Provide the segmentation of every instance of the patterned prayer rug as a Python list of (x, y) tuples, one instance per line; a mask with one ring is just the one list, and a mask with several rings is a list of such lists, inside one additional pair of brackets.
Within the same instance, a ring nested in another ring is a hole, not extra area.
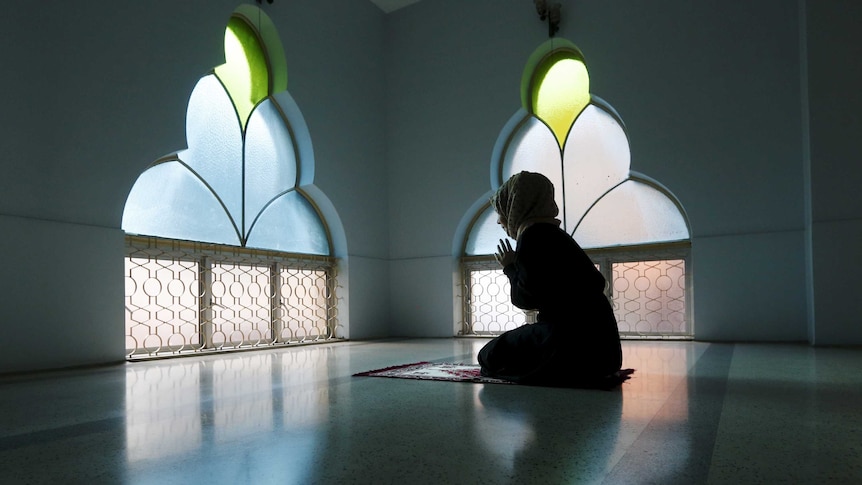
[[(417, 362), (358, 373), (353, 376), (383, 377), (409, 379), (460, 382), (506, 384), (516, 384), (509, 381), (481, 376), (479, 364)], [(606, 377), (577, 385), (570, 386), (582, 388), (612, 390), (630, 378), (634, 371), (633, 369), (623, 369)]]
[(463, 382), (513, 384), (509, 381), (481, 376), (479, 364), (419, 362), (415, 363), (395, 366), (353, 374), (359, 376), (381, 377), (428, 380)]

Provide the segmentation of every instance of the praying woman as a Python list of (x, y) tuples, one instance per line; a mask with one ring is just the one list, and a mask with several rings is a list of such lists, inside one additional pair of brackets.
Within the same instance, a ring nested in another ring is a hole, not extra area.
[(606, 280), (574, 238), (560, 227), (553, 183), (542, 174), (523, 171), (510, 177), (493, 195), (491, 201), (498, 216), (498, 222), (516, 245), (514, 249), (508, 239), (500, 239), (495, 257), (510, 282), (512, 303), (522, 310), (537, 310), (536, 322), (507, 331), (488, 342), (479, 352), (478, 359), (483, 375), (530, 385), (611, 389), (627, 379), (632, 370), (621, 370), (622, 356), (619, 333), (612, 307), (605, 293)]

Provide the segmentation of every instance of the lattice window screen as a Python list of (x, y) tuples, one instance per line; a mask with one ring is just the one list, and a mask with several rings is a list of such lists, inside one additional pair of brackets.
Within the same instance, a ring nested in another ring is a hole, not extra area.
[(324, 341), (341, 338), (342, 329), (337, 320), (335, 258), (293, 254), (144, 237), (128, 236), (127, 241), (126, 276), (126, 351), (128, 359), (135, 359), (219, 350), (230, 350)]
[(535, 315), (531, 312), (525, 312), (512, 304), (510, 298), (510, 287), (508, 279), (493, 258), (476, 258), (467, 260), (462, 263), (463, 272), (462, 279), (467, 287), (463, 289), (464, 298), (463, 302), (464, 324), (461, 331), (461, 335), (498, 335), (504, 332), (535, 321)]
[[(692, 338), (691, 305), (690, 224), (680, 201), (658, 181), (632, 170), (629, 140), (623, 120), (611, 105), (590, 92), (590, 80), (584, 55), (572, 42), (555, 37), (539, 46), (528, 59), (521, 78), (521, 107), (508, 121), (497, 138), (491, 161), (491, 191), (480, 197), (462, 222), (467, 223), (461, 250), (463, 313), (460, 335), (494, 335), (526, 323), (527, 317), (509, 303), (508, 283), (492, 258), (499, 240), (508, 237), (496, 222), (498, 216), (486, 200), (511, 176), (523, 170), (543, 173), (553, 184), (561, 225), (591, 256), (610, 283), (607, 294), (613, 305), (623, 337)], [(662, 255), (651, 254), (658, 249)]]
[(685, 318), (686, 310), (686, 285), (685, 260), (673, 260), (643, 261), (612, 263), (613, 282), (611, 299), (620, 331), (623, 336), (649, 336), (658, 334), (664, 336), (686, 336), (691, 335)]
[[(693, 326), (689, 318), (691, 279), (688, 269), (690, 248), (686, 243), (637, 249), (594, 251), (588, 253), (609, 282), (606, 293), (613, 307), (621, 338), (692, 338)], [(508, 280), (493, 257), (465, 257), (462, 262), (464, 286), (461, 290), (463, 315), (460, 336), (493, 336), (535, 321), (535, 312), (526, 312), (512, 306)]]

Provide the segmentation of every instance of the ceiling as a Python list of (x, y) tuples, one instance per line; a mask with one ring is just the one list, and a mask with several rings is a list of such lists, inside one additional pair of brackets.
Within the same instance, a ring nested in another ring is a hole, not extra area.
[(419, 1), (420, 0), (369, 0), (374, 4), (386, 13), (389, 13), (404, 7), (410, 5)]

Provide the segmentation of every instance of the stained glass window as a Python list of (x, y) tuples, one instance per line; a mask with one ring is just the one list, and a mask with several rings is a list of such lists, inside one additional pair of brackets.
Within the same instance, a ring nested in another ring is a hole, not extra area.
[(126, 350), (128, 359), (142, 359), (200, 352), (223, 351), (325, 341), (345, 337), (337, 318), (336, 266), (330, 229), (321, 215), (320, 206), (332, 208), (320, 190), (313, 186), (314, 161), (308, 129), (299, 108), (287, 90), (287, 75), (282, 45), (269, 17), (256, 6), (242, 5), (230, 17), (224, 35), (225, 62), (199, 80), (189, 98), (186, 120), (186, 148), (154, 162), (138, 177), (126, 201), (121, 227), (126, 231)]
[[(687, 240), (689, 236), (688, 222), (681, 205), (667, 189), (630, 170), (631, 157), (628, 138), (622, 120), (605, 101), (589, 93), (589, 77), (583, 56), (575, 45), (563, 39), (552, 39), (538, 48), (528, 62), (522, 82), (522, 108), (515, 116), (517, 122), (508, 124), (513, 128), (502, 133), (497, 141), (499, 157), (493, 160), (492, 190), (514, 174), (526, 170), (541, 172), (554, 183), (564, 227), (585, 249)], [(486, 223), (494, 215), (484, 215), (476, 218), (465, 243), (465, 255), (487, 254), (488, 244), (475, 244), (481, 241), (496, 241), (505, 235), (497, 225)]]
[[(522, 79), (521, 90), (522, 107), (512, 118), (499, 136), (492, 160), (491, 191), (485, 195), (485, 200), (509, 177), (523, 170), (543, 173), (553, 182), (563, 228), (589, 253), (602, 252), (601, 258), (594, 258), (608, 280), (613, 282), (615, 268), (625, 262), (647, 261), (660, 245), (670, 245), (677, 253), (661, 251), (661, 258), (680, 257), (675, 263), (684, 276), (680, 287), (676, 279), (673, 292), (686, 289), (685, 270), (690, 232), (688, 221), (681, 204), (671, 192), (657, 181), (631, 170), (631, 156), (628, 136), (622, 119), (610, 105), (590, 92), (590, 80), (584, 56), (575, 45), (565, 39), (553, 38), (540, 46), (528, 60)], [(463, 243), (465, 303), (465, 333), (485, 332), (487, 324), (477, 331), (473, 326), (488, 319), (474, 296), (487, 291), (469, 268), (479, 268), (483, 261), (492, 261), (499, 240), (507, 237), (489, 203), (484, 203), (472, 217)], [(628, 326), (620, 329), (640, 333), (645, 326), (666, 334), (683, 335), (690, 331), (679, 313), (649, 312), (649, 319), (655, 319), (656, 315), (673, 314), (673, 323), (662, 321), (655, 325), (631, 324), (631, 318), (642, 318), (642, 314), (630, 315), (625, 312), (637, 305), (625, 299), (627, 294), (615, 295), (613, 283), (608, 288), (609, 297)], [(508, 315), (511, 311), (509, 302), (496, 304), (489, 311)], [(682, 296), (665, 297), (653, 299), (652, 306), (664, 301), (688, 301)], [(625, 248), (625, 253), (606, 254), (610, 248)], [(651, 288), (664, 288), (665, 278)]]
[(231, 17), (226, 28), (224, 45), (226, 62), (199, 80), (189, 99), (186, 121), (187, 148), (156, 162), (141, 174), (130, 192), (124, 211), (122, 227), (127, 233), (315, 255), (331, 255), (332, 249), (328, 229), (316, 206), (302, 186), (309, 183), (313, 168), (312, 151), (300, 146), (311, 138), (301, 114), (287, 91), (287, 77), (282, 46), (269, 17), (254, 6), (242, 5)]

